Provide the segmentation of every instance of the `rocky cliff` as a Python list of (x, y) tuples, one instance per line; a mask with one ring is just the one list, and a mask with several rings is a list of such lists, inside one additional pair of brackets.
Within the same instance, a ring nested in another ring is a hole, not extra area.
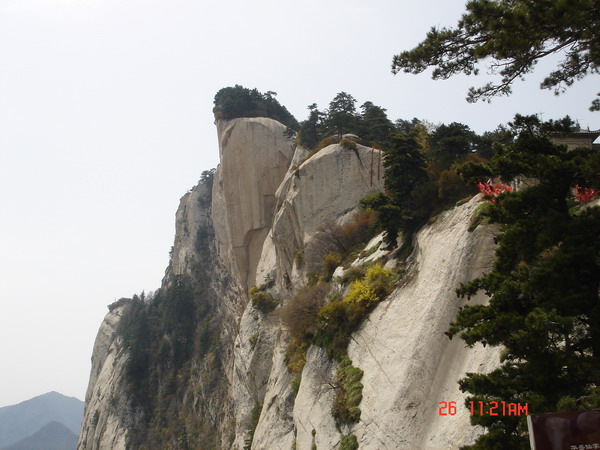
[[(449, 341), (443, 334), (462, 303), (453, 292), (458, 283), (476, 277), (489, 268), (493, 254), (493, 231), (481, 226), (469, 233), (469, 222), (479, 198), (443, 213), (416, 235), (412, 256), (399, 262), (397, 254), (376, 250), (381, 235), (363, 246), (370, 251), (355, 255), (355, 264), (380, 258), (390, 269), (402, 267), (403, 274), (390, 295), (376, 307), (351, 338), (347, 352), (354, 365), (364, 371), (360, 421), (341, 425), (332, 418), (337, 362), (322, 347), (309, 347), (299, 386), (292, 381), (299, 379), (289, 372), (287, 352), (290, 336), (277, 313), (308, 280), (324, 228), (351, 223), (359, 202), (367, 193), (384, 189), (380, 152), (360, 145), (331, 145), (312, 155), (284, 135), (285, 127), (272, 119), (256, 118), (217, 122), (221, 163), (211, 179), (205, 179), (182, 198), (176, 216), (176, 234), (171, 261), (159, 292), (152, 298), (123, 299), (112, 305), (97, 335), (79, 449), (162, 448), (292, 449), (338, 448), (343, 436), (355, 436), (360, 449), (424, 449), (455, 448), (472, 440), (478, 431), (469, 426), (468, 412), (460, 410), (455, 416), (438, 416), (439, 401), (463, 403), (457, 382), (467, 371), (489, 371), (498, 360), (494, 349), (467, 349), (460, 340)], [(256, 285), (280, 304), (273, 312), (261, 311), (248, 297), (248, 288)], [(347, 286), (333, 278), (332, 287), (342, 293)], [(339, 266), (334, 275), (343, 276), (345, 269)]]

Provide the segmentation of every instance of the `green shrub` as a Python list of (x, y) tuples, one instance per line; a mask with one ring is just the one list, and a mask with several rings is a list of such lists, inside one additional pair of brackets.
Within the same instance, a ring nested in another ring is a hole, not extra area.
[(344, 148), (350, 150), (357, 150), (357, 144), (353, 140), (347, 139), (343, 139), (338, 143)]
[(318, 283), (320, 284), (303, 286), (294, 297), (287, 301), (280, 311), (279, 315), (283, 322), (290, 331), (293, 337), (304, 339), (312, 337), (317, 330), (317, 314), (326, 301), (327, 296), (332, 287), (326, 283)]
[(304, 255), (302, 250), (297, 248), (294, 253), (294, 260), (296, 264), (296, 268), (301, 270), (304, 266)]
[(366, 283), (361, 280), (357, 280), (352, 282), (348, 293), (344, 299), (344, 302), (352, 304), (354, 303), (363, 304), (368, 308), (369, 308), (379, 301), (379, 299), (375, 293)]
[(260, 289), (264, 290), (272, 288), (275, 285), (276, 281), (276, 272), (274, 271), (270, 271), (265, 277), (263, 281), (263, 283), (260, 287)]
[(470, 220), (468, 230), (470, 232), (474, 231), (478, 225), (483, 224), (489, 223), (489, 215), (493, 209), (494, 204), (487, 202), (483, 202), (475, 208)]
[(359, 446), (357, 439), (355, 435), (348, 435), (342, 437), (338, 450), (358, 450)]
[(352, 266), (344, 272), (342, 276), (338, 278), (340, 282), (346, 285), (351, 282), (357, 280), (361, 279), (365, 276), (366, 270), (364, 266), (359, 265), (357, 266)]
[(333, 274), (338, 266), (342, 265), (342, 258), (339, 254), (335, 253), (327, 253), (323, 259), (322, 266), (323, 277), (324, 281), (330, 281)]
[(321, 140), (317, 145), (315, 151), (311, 154), (314, 154), (320, 150), (330, 145), (338, 143), (341, 139), (337, 136), (330, 136)]
[(362, 395), (363, 385), (360, 381), (365, 373), (360, 369), (352, 366), (352, 361), (347, 357), (343, 357), (339, 364), (336, 375), (338, 387), (336, 395), (332, 407), (332, 414), (338, 424), (347, 423), (357, 423), (360, 419), (361, 412), (359, 406), (362, 399)]
[(301, 339), (293, 336), (286, 350), (285, 359), (286, 364), (289, 372), (298, 374), (302, 372), (303, 369), (306, 362), (306, 353), (309, 345), (309, 341)]
[(301, 373), (299, 373), (292, 379), (291, 386), (293, 391), (296, 396), (298, 394), (301, 383)]
[(258, 310), (264, 314), (266, 314), (274, 310), (278, 305), (278, 301), (273, 298), (269, 293), (255, 286), (254, 286), (249, 289), (249, 292), (253, 307)]
[(390, 293), (393, 286), (393, 279), (391, 271), (383, 268), (380, 264), (376, 264), (368, 269), (363, 280), (357, 280), (353, 281), (347, 294), (342, 300), (336, 300), (322, 307), (317, 314), (317, 331), (314, 336), (313, 343), (327, 349), (332, 356), (339, 357), (344, 356), (352, 333), (357, 330), (363, 321), (374, 307)]
[(377, 263), (370, 267), (366, 272), (364, 280), (357, 280), (352, 282), (350, 289), (344, 300), (349, 303), (364, 303), (369, 309), (377, 303), (385, 298), (391, 292), (392, 286), (392, 271), (383, 268), (381, 264)]
[(99, 410), (96, 410), (94, 413), (93, 417), (91, 421), (92, 426), (95, 427), (97, 424), (99, 420), (100, 414)]
[(340, 358), (344, 356), (350, 339), (350, 335), (358, 328), (368, 313), (367, 307), (365, 303), (352, 303), (343, 301), (334, 301), (324, 306), (319, 312), (317, 316), (318, 320), (318, 330), (312, 341), (315, 344), (328, 350), (328, 353), (333, 357)]
[(318, 272), (316, 271), (309, 271), (307, 274), (307, 285), (312, 286), (318, 284), (320, 280), (320, 276)]
[(256, 345), (256, 344), (258, 341), (259, 337), (259, 333), (254, 333), (249, 339), (250, 345), (253, 350)]

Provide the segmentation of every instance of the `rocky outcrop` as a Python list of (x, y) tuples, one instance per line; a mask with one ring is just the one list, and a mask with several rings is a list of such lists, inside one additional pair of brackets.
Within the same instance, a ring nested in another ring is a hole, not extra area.
[(174, 276), (187, 274), (192, 275), (195, 264), (200, 256), (196, 245), (198, 237), (202, 238), (199, 234), (205, 233), (210, 224), (211, 220), (210, 200), (212, 193), (212, 183), (199, 184), (187, 193), (180, 199), (180, 203), (176, 213), (176, 232), (173, 246), (171, 252), (171, 261), (166, 271), (164, 283)]
[[(79, 449), (125, 448), (137, 424), (166, 422), (167, 412), (180, 436), (168, 436), (162, 442), (176, 447), (183, 433), (188, 444), (234, 449), (290, 449), (295, 442), (296, 449), (337, 448), (343, 435), (355, 434), (362, 449), (401, 448), (453, 448), (471, 441), (478, 432), (468, 425), (468, 414), (462, 410), (456, 416), (438, 416), (439, 401), (464, 402), (456, 382), (468, 371), (489, 371), (497, 362), (496, 350), (477, 347), (468, 350), (460, 340), (449, 341), (443, 333), (463, 302), (453, 294), (457, 285), (479, 275), (490, 267), (493, 254), (492, 229), (481, 227), (469, 233), (469, 221), (479, 198), (445, 213), (418, 233), (405, 275), (393, 293), (379, 305), (352, 338), (348, 353), (355, 366), (364, 370), (360, 422), (338, 428), (331, 414), (337, 364), (322, 348), (310, 347), (298, 392), (294, 391), (285, 356), (289, 337), (276, 312), (261, 313), (248, 300), (248, 286), (261, 285), (282, 303), (288, 302), (306, 279), (306, 268), (300, 262), (308, 257), (317, 235), (325, 223), (343, 224), (349, 221), (366, 193), (383, 190), (383, 170), (380, 151), (361, 146), (330, 145), (311, 156), (284, 135), (285, 127), (272, 119), (256, 118), (217, 122), (221, 162), (212, 181), (205, 180), (182, 197), (176, 216), (176, 234), (170, 264), (163, 280), (163, 291), (185, 276), (201, 289), (202, 316), (193, 337), (195, 353), (182, 369), (172, 374), (182, 384), (173, 398), (149, 415), (136, 408), (127, 387), (125, 371), (128, 354), (118, 327), (128, 303), (114, 305), (101, 326), (95, 346)], [(394, 257), (381, 249), (359, 262), (386, 256), (394, 266)], [(205, 339), (218, 342), (214, 351), (198, 351)], [(209, 324), (219, 324), (218, 336), (207, 332)], [(172, 339), (168, 330), (158, 337), (170, 345)], [(156, 397), (164, 400), (166, 387), (161, 385)], [(381, 235), (366, 246), (370, 248), (379, 242)], [(169, 434), (168, 427), (159, 432)]]
[(323, 149), (287, 174), (277, 192), (277, 205), (269, 242), (264, 248), (265, 252), (264, 259), (258, 266), (257, 284), (261, 284), (259, 279), (269, 273), (270, 259), (275, 252), (270, 251), (271, 247), (276, 248), (277, 261), (276, 270), (283, 286), (290, 290), (292, 286), (303, 282), (304, 274), (294, 262), (296, 255), (301, 254), (305, 260), (311, 256), (304, 254), (320, 227), (329, 222), (338, 223), (348, 219), (355, 212), (360, 201), (367, 193), (383, 190), (383, 169), (381, 165), (381, 151), (358, 145), (354, 149), (335, 144)]
[(253, 284), (253, 278), (261, 253), (264, 240), (271, 226), (275, 204), (275, 193), (288, 169), (294, 153), (293, 142), (283, 134), (287, 128), (277, 121), (266, 118), (249, 118), (226, 121), (218, 121), (219, 149), (221, 163), (216, 174), (213, 195), (213, 213), (216, 235), (221, 258), (236, 277), (241, 285), (247, 287)]
[(108, 313), (100, 327), (93, 349), (91, 373), (85, 400), (85, 407), (82, 428), (79, 438), (78, 449), (102, 449), (109, 448), (117, 450), (126, 448), (128, 428), (132, 421), (127, 417), (131, 411), (128, 395), (123, 395), (123, 388), (122, 384), (125, 367), (126, 359), (117, 328), (125, 307), (123, 303)]

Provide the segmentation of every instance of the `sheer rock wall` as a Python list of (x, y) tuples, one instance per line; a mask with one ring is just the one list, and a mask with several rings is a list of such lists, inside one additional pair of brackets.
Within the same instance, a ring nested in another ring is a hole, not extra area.
[[(295, 256), (307, 250), (320, 227), (327, 221), (346, 223), (354, 212), (360, 199), (369, 192), (383, 190), (381, 152), (359, 145), (353, 150), (334, 144), (311, 156), (284, 135), (285, 127), (272, 119), (250, 118), (217, 123), (221, 161), (211, 186), (200, 184), (182, 197), (176, 216), (176, 233), (172, 258), (162, 285), (167, 286), (176, 275), (188, 275), (209, 287), (213, 315), (221, 321), (222, 362), (223, 372), (218, 388), (203, 386), (201, 377), (192, 382), (178, 411), (193, 421), (194, 415), (214, 415), (220, 448), (243, 449), (252, 438), (252, 449), (290, 449), (295, 441), (297, 449), (336, 448), (343, 434), (356, 434), (361, 449), (402, 448), (455, 448), (471, 441), (478, 431), (468, 426), (468, 413), (460, 409), (463, 399), (456, 382), (468, 371), (490, 371), (497, 363), (497, 350), (486, 348), (467, 349), (460, 339), (449, 341), (443, 334), (463, 302), (453, 293), (458, 283), (474, 278), (490, 267), (494, 251), (491, 227), (478, 227), (473, 233), (466, 230), (480, 197), (443, 214), (419, 232), (405, 276), (394, 292), (376, 308), (353, 338), (348, 353), (354, 364), (364, 371), (360, 423), (338, 429), (330, 413), (334, 393), (329, 382), (334, 378), (337, 365), (321, 348), (310, 347), (297, 396), (291, 388), (292, 375), (287, 370), (285, 354), (289, 336), (275, 312), (265, 315), (254, 309), (247, 295), (248, 287), (274, 281), (269, 291), (284, 304), (304, 282), (306, 274)], [(100, 328), (94, 351), (79, 449), (127, 448), (128, 432), (137, 422), (127, 393), (124, 368), (128, 355), (117, 332), (122, 306), (111, 310)], [(439, 401), (456, 401), (460, 412), (455, 416), (438, 416)], [(201, 252), (198, 239), (209, 241)], [(193, 444), (202, 447), (202, 436)]]

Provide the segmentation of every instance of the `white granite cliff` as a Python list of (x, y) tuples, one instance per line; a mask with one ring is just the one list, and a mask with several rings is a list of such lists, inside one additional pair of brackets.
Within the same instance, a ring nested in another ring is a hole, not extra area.
[[(285, 351), (289, 337), (276, 314), (262, 315), (248, 301), (247, 288), (274, 279), (270, 293), (286, 302), (305, 280), (306, 269), (298, 266), (296, 254), (308, 251), (319, 228), (327, 221), (345, 223), (366, 193), (383, 189), (383, 177), (379, 165), (379, 152), (358, 144), (356, 150), (332, 144), (305, 160), (308, 153), (284, 136), (285, 126), (268, 118), (252, 118), (217, 122), (221, 163), (214, 176), (213, 185), (199, 184), (182, 198), (176, 216), (176, 232), (173, 255), (162, 285), (167, 285), (178, 275), (187, 275), (209, 285), (211, 312), (223, 323), (220, 337), (225, 349), (221, 355), (224, 373), (218, 387), (204, 386), (201, 375), (184, 393), (180, 415), (213, 415), (217, 448), (242, 449), (252, 441), (252, 449), (310, 449), (314, 443), (319, 449), (335, 449), (343, 434), (355, 434), (361, 449), (451, 449), (472, 441), (478, 431), (469, 426), (465, 410), (454, 416), (438, 416), (438, 401), (464, 401), (456, 382), (468, 371), (490, 371), (498, 360), (495, 349), (477, 347), (468, 350), (460, 339), (449, 341), (443, 333), (464, 301), (457, 299), (454, 290), (460, 282), (470, 280), (490, 268), (493, 255), (493, 229), (480, 226), (473, 232), (468, 231), (469, 222), (479, 198), (446, 212), (417, 234), (414, 254), (409, 258), (406, 274), (392, 294), (375, 309), (353, 337), (348, 352), (355, 365), (364, 371), (360, 422), (339, 430), (330, 412), (334, 394), (326, 381), (335, 375), (336, 365), (321, 348), (310, 347), (297, 396), (291, 388), (292, 377), (285, 364)], [(118, 305), (106, 316), (96, 340), (79, 449), (130, 449), (128, 434), (138, 419), (131, 404), (123, 372), (128, 356), (117, 330), (125, 305)], [(198, 440), (190, 448), (204, 448), (202, 436), (189, 433)], [(197, 243), (200, 238), (210, 241), (202, 254)], [(263, 405), (257, 423), (252, 419), (258, 405)], [(193, 363), (200, 368), (202, 360)]]

